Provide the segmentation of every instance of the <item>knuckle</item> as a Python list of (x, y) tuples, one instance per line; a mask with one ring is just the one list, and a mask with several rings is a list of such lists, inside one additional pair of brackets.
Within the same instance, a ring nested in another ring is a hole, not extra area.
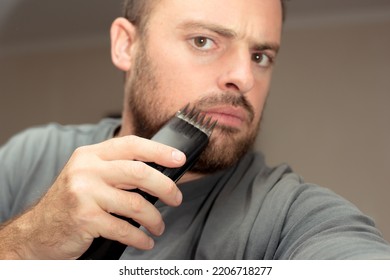
[(84, 155), (86, 152), (87, 154), (88, 148), (88, 146), (81, 146), (77, 148), (76, 148), (73, 153), (73, 156), (77, 158)]
[(160, 212), (157, 211), (157, 212), (153, 219), (151, 220), (150, 225), (151, 227), (156, 228), (161, 228), (161, 227), (163, 224), (164, 223), (161, 215)]
[(66, 166), (67, 173), (73, 176), (74, 175), (78, 175), (86, 173), (87, 171), (92, 169), (94, 165), (90, 163), (93, 161), (96, 164), (95, 158), (89, 153), (88, 147), (84, 146), (76, 149), (73, 153), (71, 157)]
[(130, 230), (129, 228), (130, 226), (127, 222), (121, 221), (115, 221), (109, 225), (107, 229), (109, 233), (110, 236), (115, 236), (121, 240), (127, 238)]
[(170, 194), (176, 193), (176, 185), (172, 180), (168, 180), (166, 190), (166, 194), (168, 195), (172, 195)]
[(93, 166), (87, 164), (82, 159), (78, 161), (73, 161), (68, 163), (66, 167), (63, 171), (58, 178), (60, 185), (63, 185), (69, 194), (75, 197), (77, 197), (90, 194), (91, 187), (97, 183), (97, 178), (90, 174), (96, 174), (96, 167), (91, 167)]
[(140, 194), (132, 192), (131, 194), (132, 194), (130, 201), (130, 207), (132, 212), (137, 213), (141, 212), (144, 209), (145, 205), (145, 200)]
[(148, 168), (146, 164), (140, 161), (133, 161), (130, 168), (130, 171), (133, 177), (140, 180), (145, 178), (149, 175)]
[(69, 189), (74, 192), (82, 191), (90, 185), (87, 178), (86, 174), (88, 174), (86, 167), (80, 164), (72, 164), (67, 170), (67, 171), (64, 176), (65, 178), (65, 182)]
[(149, 239), (148, 235), (144, 232), (138, 229), (134, 231), (133, 231), (131, 235), (132, 236), (128, 236), (125, 238), (129, 240), (128, 243), (131, 246), (133, 246), (139, 249), (145, 249), (149, 248)]
[(119, 221), (121, 222), (113, 223), (108, 229), (108, 234), (113, 237), (120, 242), (140, 249), (144, 249), (148, 248), (149, 240), (148, 235), (144, 232), (137, 228), (133, 228), (129, 223), (123, 221)]

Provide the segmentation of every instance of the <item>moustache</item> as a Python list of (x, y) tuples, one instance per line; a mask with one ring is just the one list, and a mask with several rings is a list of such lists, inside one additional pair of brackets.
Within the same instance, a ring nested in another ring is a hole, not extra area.
[(215, 106), (228, 105), (235, 107), (240, 107), (244, 109), (248, 115), (248, 119), (251, 124), (254, 119), (255, 114), (253, 106), (252, 106), (244, 95), (235, 93), (227, 92), (223, 93), (213, 94), (208, 94), (193, 102), (191, 102), (196, 109), (202, 111)]

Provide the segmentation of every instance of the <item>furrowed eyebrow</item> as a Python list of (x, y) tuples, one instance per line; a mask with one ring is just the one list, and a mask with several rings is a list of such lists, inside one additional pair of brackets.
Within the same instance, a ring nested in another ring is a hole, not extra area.
[(255, 45), (256, 46), (252, 49), (255, 51), (261, 51), (270, 50), (276, 52), (274, 53), (278, 53), (280, 48), (281, 47), (277, 44), (267, 43), (263, 44), (261, 44)]
[(237, 33), (234, 31), (215, 24), (210, 23), (206, 23), (193, 21), (189, 21), (184, 23), (179, 26), (180, 29), (203, 29), (211, 31), (216, 33), (224, 37), (231, 38), (233, 38), (237, 37)]
[[(220, 35), (226, 38), (237, 38), (238, 34), (233, 30), (224, 27), (216, 24), (204, 22), (193, 21), (189, 21), (183, 23), (179, 25), (179, 29), (184, 29), (182, 30), (191, 29), (205, 29)], [(278, 44), (270, 43), (261, 43), (259, 44), (254, 44), (253, 50), (256, 51), (261, 51), (270, 50), (276, 53), (278, 53), (280, 47)]]

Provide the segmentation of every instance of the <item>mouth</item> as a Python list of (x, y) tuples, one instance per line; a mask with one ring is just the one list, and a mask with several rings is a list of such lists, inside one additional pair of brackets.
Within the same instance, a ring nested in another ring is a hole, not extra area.
[(214, 121), (218, 121), (217, 126), (221, 126), (234, 128), (238, 128), (249, 121), (248, 113), (241, 107), (225, 106), (221, 106), (217, 107), (212, 107), (201, 111), (208, 117), (212, 117), (210, 118)]

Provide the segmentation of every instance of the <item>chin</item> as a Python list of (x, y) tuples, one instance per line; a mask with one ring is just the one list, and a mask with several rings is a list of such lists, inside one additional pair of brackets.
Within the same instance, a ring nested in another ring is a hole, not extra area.
[(209, 144), (201, 155), (198, 161), (191, 170), (191, 171), (204, 174), (208, 174), (229, 168), (236, 164), (248, 151), (252, 149), (255, 139), (251, 134), (247, 134), (244, 136), (239, 137), (236, 133), (230, 134), (217, 128), (216, 133), (212, 136)]

